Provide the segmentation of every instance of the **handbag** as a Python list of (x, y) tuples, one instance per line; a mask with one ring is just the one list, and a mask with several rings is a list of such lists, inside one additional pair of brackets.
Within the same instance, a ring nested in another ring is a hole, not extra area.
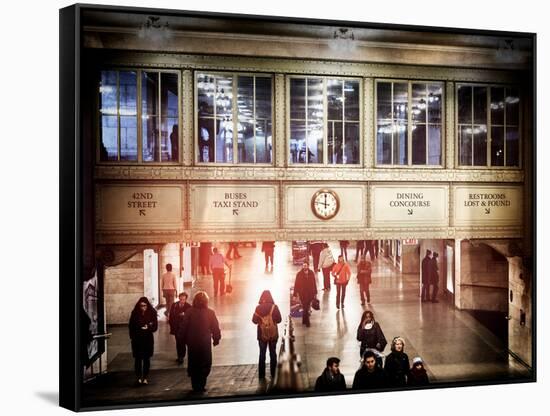
[(320, 311), (320, 303), (318, 299), (316, 298), (314, 298), (311, 303), (312, 310), (313, 309), (318, 311), (319, 309)]

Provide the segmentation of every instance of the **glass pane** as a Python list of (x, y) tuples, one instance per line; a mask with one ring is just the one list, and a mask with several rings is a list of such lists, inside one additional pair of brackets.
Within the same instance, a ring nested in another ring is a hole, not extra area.
[(254, 115), (254, 77), (249, 77), (239, 76), (238, 79), (237, 101), (239, 121), (244, 120), (248, 121), (253, 119)]
[[(412, 84), (412, 110), (411, 108), (412, 116), (412, 120), (422, 123), (426, 123), (426, 110), (428, 105), (427, 101), (426, 84)], [(413, 150), (414, 153), (414, 147)]]
[(296, 121), (292, 120), (290, 124), (290, 163), (306, 163), (306, 154), (305, 131), (305, 121)]
[(343, 137), (342, 122), (329, 122), (328, 124), (329, 128), (328, 133), (328, 164), (343, 164)]
[(101, 80), (99, 89), (100, 93), (100, 113), (105, 116), (113, 116), (117, 115), (117, 71), (101, 71)]
[(413, 126), (412, 133), (412, 165), (426, 165), (426, 125), (418, 124)]
[(271, 122), (264, 120), (258, 120), (256, 124), (256, 163), (271, 163), (272, 145), (272, 131)]
[(459, 85), (457, 90), (458, 102), (458, 124), (472, 124), (472, 86), (463, 86)]
[(305, 79), (300, 79), (292, 78), (290, 81), (290, 115), (291, 119), (305, 119)]
[(307, 111), (308, 119), (313, 120), (322, 120), (324, 116), (323, 97), (323, 79), (307, 79), (307, 93), (308, 97), (307, 106)]
[(360, 89), (358, 81), (345, 81), (344, 90), (345, 116), (345, 120), (350, 121), (359, 121), (360, 117), (360, 110), (359, 101)]
[(161, 113), (162, 117), (177, 118), (179, 117), (178, 109), (178, 78), (177, 74), (167, 73), (161, 73)]
[(214, 78), (212, 75), (204, 74), (198, 74), (197, 77), (198, 108), (198, 113), (199, 117), (212, 116), (214, 115), (214, 101), (215, 87)]
[(199, 135), (198, 139), (199, 145), (199, 149), (198, 160), (201, 162), (214, 162), (214, 119), (199, 119)]
[(437, 124), (442, 122), (442, 86), (437, 84), (429, 84), (428, 87), (428, 96), (427, 100), (428, 106), (428, 123), (433, 123)]
[(179, 141), (178, 122), (178, 118), (163, 118), (161, 125), (161, 147), (162, 161), (178, 161), (179, 149)]
[(402, 122), (393, 125), (395, 131), (393, 137), (394, 141), (393, 154), (393, 164), (400, 165), (404, 165), (408, 164), (408, 132), (407, 123)]
[(265, 77), (256, 77), (256, 119), (262, 119), (271, 120), (272, 116), (272, 82), (271, 78)]
[(216, 119), (216, 162), (227, 163), (233, 163), (233, 123), (231, 119), (227, 118), (228, 119)]
[(504, 127), (494, 127), (494, 125), (491, 129), (491, 166), (504, 166)]
[(122, 71), (119, 73), (120, 93), (120, 116), (135, 116), (137, 113), (137, 77), (136, 72), (126, 72)]
[(428, 165), (441, 165), (441, 125), (428, 125)]
[(392, 117), (391, 92), (391, 83), (381, 82), (377, 82), (377, 115), (378, 123), (381, 124), (391, 123)]
[(151, 116), (143, 114), (142, 117), (142, 153), (143, 161), (147, 162), (152, 161), (158, 161), (159, 156), (158, 147), (158, 116)]
[(394, 115), (394, 119), (399, 120), (408, 120), (408, 83), (394, 83), (393, 85)]
[(392, 164), (391, 152), (392, 130), (392, 125), (388, 123), (384, 124), (379, 123), (377, 129), (377, 164)]
[(120, 124), (121, 122), (120, 131), (120, 160), (127, 161), (137, 161), (137, 121), (135, 116), (125, 116), (120, 118)]
[(491, 110), (491, 121), (492, 125), (500, 125), (500, 126), (504, 125), (504, 88), (493, 87), (491, 90), (491, 102), (490, 106)]
[(254, 163), (254, 127), (253, 118), (248, 118), (250, 119), (240, 121), (238, 127), (239, 128), (238, 133), (237, 141), (238, 145), (238, 163)]
[(507, 127), (506, 132), (506, 166), (519, 166), (519, 132), (518, 128)]
[(324, 130), (324, 126), (322, 120), (317, 121), (308, 121), (307, 132), (308, 163), (323, 163), (323, 152)]
[(474, 124), (487, 124), (487, 87), (474, 87)]
[(506, 122), (507, 126), (514, 125), (516, 126), (519, 125), (519, 93), (517, 89), (506, 89), (507, 95), (505, 100), (506, 102)]
[(232, 81), (232, 76), (217, 76), (216, 79), (216, 117), (232, 117), (232, 104), (233, 100)]
[(360, 144), (359, 131), (359, 123), (354, 123), (346, 122), (345, 127), (345, 139), (344, 160), (343, 164), (358, 164), (360, 160), (360, 149), (359, 142)]
[(461, 166), (472, 166), (472, 136), (473, 134), (471, 126), (459, 126), (458, 130), (459, 138), (459, 161)]
[(339, 80), (327, 80), (327, 104), (328, 120), (343, 120), (343, 103), (344, 99), (343, 92), (343, 86), (344, 82)]
[(103, 115), (101, 118), (101, 130), (100, 153), (100, 161), (108, 161), (117, 160), (118, 151), (117, 132), (118, 127), (117, 120), (117, 116), (107, 116)]
[(487, 166), (487, 130), (486, 126), (474, 126), (473, 135), (474, 144), (473, 142), (474, 150), (473, 148), (474, 155), (474, 159), (473, 164), (476, 166)]

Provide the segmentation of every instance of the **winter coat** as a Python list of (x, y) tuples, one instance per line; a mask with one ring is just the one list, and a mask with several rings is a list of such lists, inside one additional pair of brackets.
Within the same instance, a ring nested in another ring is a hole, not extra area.
[(326, 268), (331, 267), (335, 264), (335, 260), (330, 248), (325, 248), (321, 251), (319, 259), (319, 267), (322, 268)]
[(431, 275), (432, 271), (431, 260), (428, 256), (425, 256), (422, 261), (421, 265), (422, 281), (423, 284), (429, 284), (431, 280)]
[(221, 334), (218, 321), (214, 311), (208, 308), (201, 308), (191, 307), (184, 315), (179, 335), (188, 347), (188, 374), (191, 376), (208, 376), (212, 363), (212, 341), (216, 346), (221, 338)]
[(370, 261), (360, 261), (357, 266), (357, 279), (359, 284), (368, 285), (372, 283), (372, 277), (371, 279), (372, 269), (372, 265)]
[[(387, 344), (387, 342), (379, 324), (375, 321), (371, 329), (366, 329), (360, 324), (357, 331), (357, 340), (361, 342), (361, 355), (366, 348), (376, 349), (381, 352), (382, 352)], [(376, 348), (376, 344), (380, 344), (380, 349)]]
[(355, 374), (353, 382), (352, 389), (371, 389), (388, 387), (388, 379), (385, 371), (377, 366), (373, 372), (369, 373), (366, 366), (362, 366)]
[(439, 268), (437, 262), (437, 260), (434, 256), (431, 260), (431, 265), (430, 278), (429, 283), (433, 285), (438, 286), (439, 282), (439, 274), (438, 272)]
[(348, 263), (341, 263), (343, 264), (338, 263), (334, 264), (332, 270), (334, 277), (335, 284), (343, 285), (347, 285), (351, 277), (351, 269)]
[(333, 375), (329, 369), (326, 367), (322, 374), (317, 378), (315, 386), (315, 392), (326, 392), (341, 391), (346, 390), (346, 384), (344, 375), (340, 373)]
[(260, 303), (256, 308), (252, 318), (252, 322), (257, 325), (257, 340), (261, 340), (260, 336), (261, 334), (260, 325), (261, 321), (260, 317), (264, 317), (268, 315), (273, 307), (272, 317), (273, 321), (276, 325), (282, 321), (282, 317), (278, 306), (272, 303)]
[[(154, 349), (154, 340), (153, 333), (158, 329), (158, 322), (156, 310), (152, 309), (148, 309), (143, 313), (133, 310), (129, 322), (129, 332), (131, 340), (132, 353), (134, 358), (149, 358), (153, 355)], [(141, 329), (146, 326), (148, 327), (145, 329)]]
[(314, 298), (317, 294), (316, 279), (315, 275), (311, 269), (304, 270), (302, 269), (297, 273), (294, 285), (294, 290), (293, 294), (294, 296), (298, 295), (302, 301), (305, 300), (310, 300)]
[(407, 375), (409, 372), (410, 367), (409, 364), (409, 360), (407, 354), (403, 352), (392, 351), (388, 356), (386, 356), (384, 367), (388, 377), (390, 385), (395, 387), (406, 386), (407, 382)]
[(183, 321), (183, 317), (185, 313), (192, 305), (187, 302), (182, 304), (180, 301), (173, 303), (170, 309), (169, 316), (170, 334), (175, 335), (179, 333), (179, 327)]
[(429, 379), (426, 371), (423, 367), (419, 369), (413, 367), (410, 371), (408, 377), (407, 376), (408, 385), (411, 386), (421, 386), (428, 385), (429, 383)]

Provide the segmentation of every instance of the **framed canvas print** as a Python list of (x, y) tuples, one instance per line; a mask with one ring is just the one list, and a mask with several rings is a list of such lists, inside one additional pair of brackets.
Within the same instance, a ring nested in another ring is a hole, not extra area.
[(535, 288), (535, 34), (413, 26), (86, 5), (76, 5), (60, 10), (60, 226), (60, 404), (74, 410), (86, 410), (329, 395), (525, 382), (536, 380)]

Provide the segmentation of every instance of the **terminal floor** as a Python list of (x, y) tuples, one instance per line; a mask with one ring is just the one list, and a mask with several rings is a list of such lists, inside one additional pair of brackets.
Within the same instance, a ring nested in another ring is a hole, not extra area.
[[(350, 387), (359, 364), (359, 343), (355, 339), (362, 312), (367, 308), (373, 311), (389, 343), (394, 336), (404, 337), (406, 344), (405, 350), (411, 361), (414, 356), (422, 356), (432, 382), (460, 382), (519, 379), (529, 376), (524, 368), (508, 357), (505, 345), (470, 314), (456, 309), (450, 303), (421, 303), (419, 296), (419, 276), (400, 274), (387, 259), (379, 257), (374, 263), (370, 305), (361, 306), (355, 275), (354, 250), (349, 248), (348, 253), (354, 274), (347, 290), (345, 309), (337, 309), (335, 303), (336, 291), (334, 287), (330, 292), (319, 291), (321, 310), (312, 312), (310, 328), (301, 325), (301, 319), (294, 319), (297, 351), (302, 361), (301, 368), (306, 388), (312, 388), (316, 378), (323, 370), (327, 357), (336, 356), (341, 359), (340, 368)], [(264, 257), (259, 248), (240, 248), (241, 258), (233, 261), (232, 283), (234, 292), (220, 297), (212, 297), (213, 286), (211, 276), (202, 276), (187, 290), (192, 295), (199, 290), (204, 290), (211, 296), (210, 307), (214, 309), (219, 319), (222, 335), (221, 344), (213, 349), (213, 370), (208, 380), (206, 397), (232, 394), (257, 394), (264, 386), (258, 383), (256, 365), (258, 357), (256, 327), (250, 320), (262, 290), (269, 289), (284, 315), (289, 309), (289, 292), (300, 266), (292, 264), (290, 244), (276, 243), (274, 271), (264, 272)], [(113, 334), (108, 343), (108, 370), (111, 375), (102, 383), (91, 383), (86, 389), (91, 397), (98, 398), (113, 395), (113, 399), (123, 400), (121, 380), (130, 387), (128, 400), (144, 399), (155, 400), (156, 395), (165, 400), (170, 399), (175, 390), (188, 391), (189, 379), (175, 361), (175, 343), (161, 309), (159, 329), (155, 336), (155, 354), (152, 360), (151, 384), (140, 388), (137, 394), (134, 388), (133, 362), (127, 328), (123, 326), (110, 326), (107, 330)], [(330, 244), (335, 254), (339, 252), (338, 242)], [(318, 288), (322, 289), (322, 274), (318, 275)], [(384, 353), (390, 353), (388, 344)]]

